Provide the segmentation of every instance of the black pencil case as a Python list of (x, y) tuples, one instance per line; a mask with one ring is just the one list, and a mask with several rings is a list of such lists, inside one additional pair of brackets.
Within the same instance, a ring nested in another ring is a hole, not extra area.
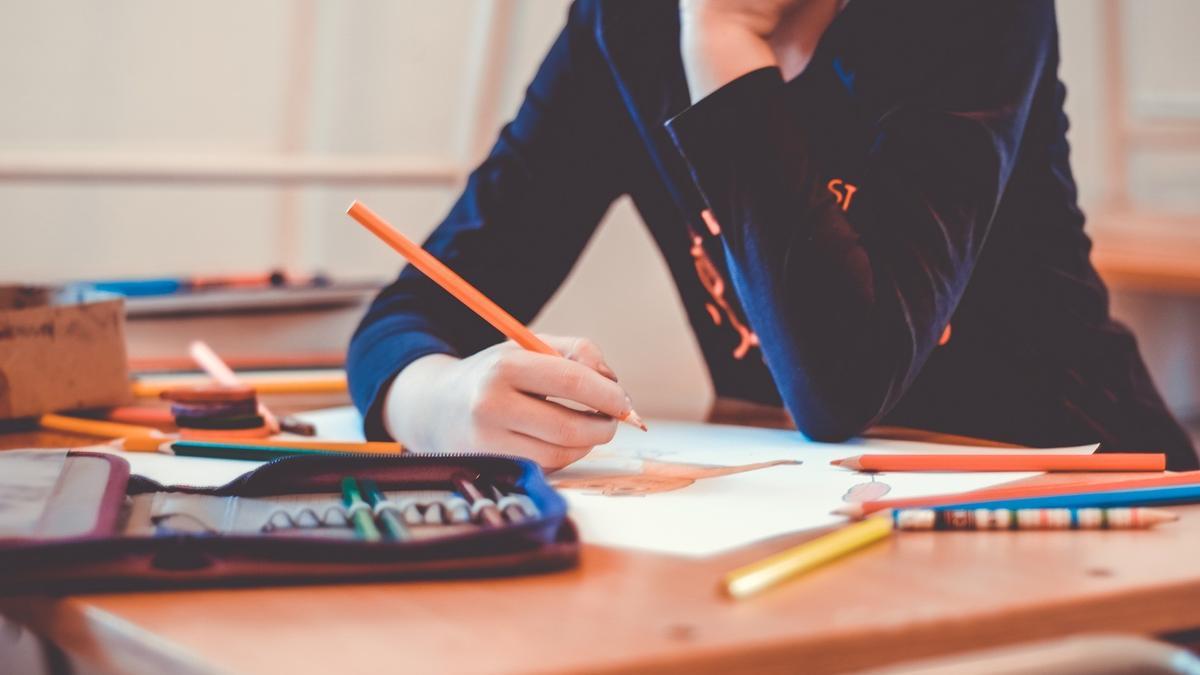
[[(90, 452), (0, 451), (0, 594), (201, 586), (522, 574), (566, 568), (577, 563), (578, 538), (562, 497), (546, 482), (539, 466), (527, 460), (494, 455), (292, 456), (269, 462), (220, 487), (165, 486), (130, 472), (129, 463), (117, 455)], [(408, 530), (409, 539), (365, 541), (356, 533), (341, 499), (341, 481), (346, 476), (374, 480)], [(466, 499), (456, 491), (455, 478), (465, 478), (480, 487), (486, 499)], [(481, 518), (480, 507), (498, 503), (504, 508), (502, 522)]]

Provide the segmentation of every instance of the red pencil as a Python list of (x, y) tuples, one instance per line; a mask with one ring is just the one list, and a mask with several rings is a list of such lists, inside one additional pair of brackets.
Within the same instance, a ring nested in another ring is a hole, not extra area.
[(1143, 478), (1106, 480), (1102, 481), (1081, 481), (1052, 485), (1011, 485), (953, 494), (871, 501), (845, 505), (835, 510), (834, 513), (859, 518), (888, 508), (909, 508), (953, 505), (959, 503), (1029, 497), (1038, 497), (1183, 485), (1200, 484), (1200, 471), (1190, 471)]
[(1027, 453), (1015, 454), (868, 454), (832, 461), (833, 465), (860, 471), (917, 472), (940, 472), (944, 471), (971, 472), (1037, 471), (1042, 472), (1071, 471), (1078, 472), (1115, 472), (1134, 471), (1163, 472), (1166, 467), (1165, 455), (1145, 453), (1107, 453), (1083, 455), (1076, 454)]

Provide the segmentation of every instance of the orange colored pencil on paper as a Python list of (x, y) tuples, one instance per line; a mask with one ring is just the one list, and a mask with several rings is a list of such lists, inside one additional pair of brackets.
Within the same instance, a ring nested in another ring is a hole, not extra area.
[[(527, 350), (553, 356), (562, 356), (559, 352), (539, 338), (518, 320), (420, 246), (410, 240), (362, 203), (355, 200), (347, 210), (349, 215), (403, 256), (411, 264), (503, 334)], [(634, 410), (630, 410), (620, 420), (646, 431), (646, 426)]]
[(833, 465), (858, 471), (919, 472), (997, 472), (1020, 471), (1057, 472), (1133, 472), (1137, 471), (1162, 472), (1166, 467), (1165, 454), (1137, 453), (1106, 453), (1082, 455), (1077, 454), (1027, 453), (1025, 454), (867, 454), (831, 461)]
[(1053, 485), (1016, 485), (1002, 486), (961, 493), (869, 501), (839, 507), (833, 513), (858, 518), (886, 509), (918, 508), (950, 505), (961, 503), (1032, 497), (1041, 497), (1121, 490), (1200, 484), (1200, 471), (1189, 471), (1144, 478), (1120, 479), (1097, 481), (1078, 481)]

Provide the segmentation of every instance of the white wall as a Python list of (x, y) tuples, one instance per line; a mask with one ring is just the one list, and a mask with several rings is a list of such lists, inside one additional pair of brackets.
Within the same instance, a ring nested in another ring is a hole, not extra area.
[[(487, 149), (497, 123), (515, 111), (526, 83), (564, 18), (567, 0), (464, 0), (429, 2), (278, 0), (204, 2), (43, 0), (0, 4), (0, 232), (0, 279), (34, 281), (123, 276), (236, 273), (283, 265), (344, 276), (391, 277), (398, 260), (341, 214), (351, 198), (360, 198), (390, 217), (412, 237), (422, 237), (444, 214), (457, 191), (457, 171), (467, 168)], [(627, 202), (617, 203), (569, 281), (536, 325), (541, 330), (592, 336), (605, 348), (642, 410), (655, 415), (699, 417), (712, 392), (661, 260)], [(1192, 0), (1125, 3), (1133, 111), (1200, 116), (1200, 72), (1185, 65), (1199, 60), (1191, 29), (1200, 24), (1200, 4)], [(1104, 197), (1103, 54), (1099, 0), (1060, 0), (1059, 7), (1075, 166), (1087, 203)], [(265, 174), (292, 169), (315, 157), (317, 164), (331, 158), (430, 173), (420, 184), (283, 186), (268, 182), (4, 181), (23, 167), (156, 167), (186, 175), (193, 166)], [(1184, 208), (1199, 208), (1196, 153), (1172, 152), (1137, 158), (1136, 193)], [(483, 48), (499, 35), (500, 50), (490, 57)]]

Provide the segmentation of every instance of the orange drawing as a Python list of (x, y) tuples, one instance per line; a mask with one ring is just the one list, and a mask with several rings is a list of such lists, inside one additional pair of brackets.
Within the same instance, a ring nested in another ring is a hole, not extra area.
[(640, 463), (640, 471), (601, 473), (573, 478), (550, 479), (555, 488), (586, 490), (606, 496), (642, 496), (681, 489), (691, 486), (698, 480), (740, 473), (782, 465), (798, 465), (803, 463), (795, 460), (780, 460), (735, 466), (717, 466), (670, 462), (642, 459)]

